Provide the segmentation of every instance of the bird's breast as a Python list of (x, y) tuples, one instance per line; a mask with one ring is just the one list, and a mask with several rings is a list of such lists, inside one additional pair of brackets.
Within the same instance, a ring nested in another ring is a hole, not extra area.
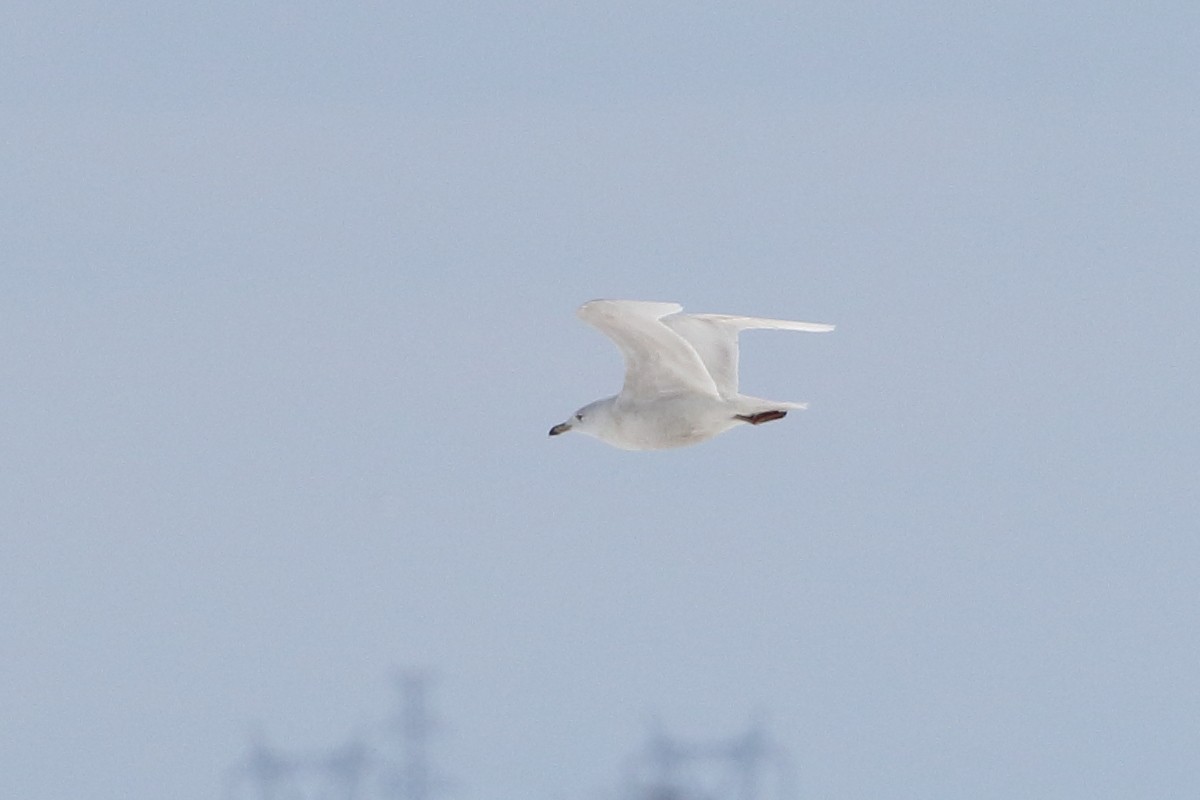
[(631, 404), (615, 409), (612, 437), (605, 437), (614, 446), (632, 450), (654, 450), (675, 448), (703, 442), (727, 430), (736, 423), (732, 413), (720, 399), (696, 395), (669, 396), (638, 404)]

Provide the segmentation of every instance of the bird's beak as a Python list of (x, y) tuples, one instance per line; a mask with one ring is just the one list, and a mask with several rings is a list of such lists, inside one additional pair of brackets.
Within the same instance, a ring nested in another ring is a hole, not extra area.
[(563, 422), (551, 428), (549, 432), (549, 436), (555, 436), (570, 431), (572, 426), (567, 422)]

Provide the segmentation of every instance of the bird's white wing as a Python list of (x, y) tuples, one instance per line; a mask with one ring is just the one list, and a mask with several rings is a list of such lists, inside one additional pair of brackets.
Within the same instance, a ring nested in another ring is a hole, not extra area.
[(703, 361), (691, 344), (661, 321), (664, 316), (677, 314), (683, 309), (679, 304), (644, 301), (612, 300), (593, 300), (581, 306), (577, 313), (585, 321), (598, 329), (614, 341), (623, 355), (626, 368), (622, 397), (635, 401), (652, 399), (660, 395), (683, 391), (691, 391), (718, 396), (718, 390)]
[(815, 332), (828, 332), (834, 329), (833, 325), (816, 323), (714, 314), (688, 314), (676, 313), (662, 318), (662, 323), (673, 330), (686, 340), (698, 354), (722, 396), (732, 396), (738, 394), (738, 333), (747, 329), (773, 329)]

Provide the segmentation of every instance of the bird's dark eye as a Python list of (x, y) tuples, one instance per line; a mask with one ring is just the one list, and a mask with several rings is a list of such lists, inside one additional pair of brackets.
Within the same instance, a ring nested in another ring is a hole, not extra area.
[(574, 418), (578, 421), (582, 421), (583, 417), (582, 413), (577, 413)]

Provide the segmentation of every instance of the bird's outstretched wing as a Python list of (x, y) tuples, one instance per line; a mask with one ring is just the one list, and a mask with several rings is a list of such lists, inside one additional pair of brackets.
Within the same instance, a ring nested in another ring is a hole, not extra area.
[(683, 314), (677, 312), (662, 318), (661, 322), (687, 341), (699, 356), (721, 395), (728, 397), (738, 394), (738, 333), (747, 329), (773, 329), (815, 332), (833, 331), (834, 326), (827, 324), (716, 314)]
[(636, 402), (680, 391), (698, 392), (716, 396), (719, 392), (702, 359), (692, 345), (661, 320), (669, 315), (678, 315), (683, 307), (675, 303), (621, 300), (593, 300), (581, 306), (577, 313), (585, 321), (598, 329), (614, 341), (624, 357), (626, 369), (621, 398)]

